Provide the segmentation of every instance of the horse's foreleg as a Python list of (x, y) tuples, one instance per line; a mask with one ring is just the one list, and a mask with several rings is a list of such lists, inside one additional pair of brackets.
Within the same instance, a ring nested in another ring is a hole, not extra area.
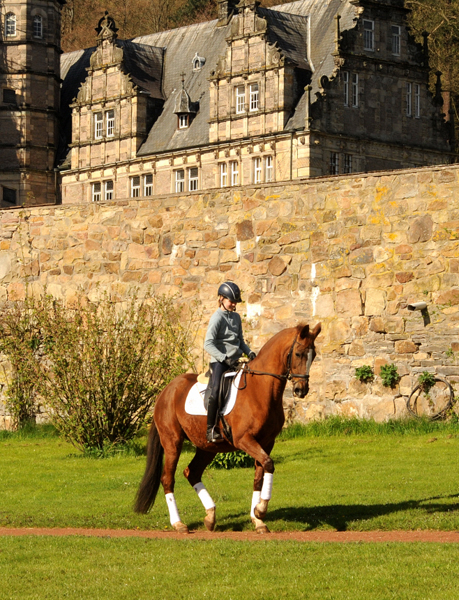
[(215, 504), (201, 480), (203, 472), (208, 465), (212, 461), (214, 454), (202, 450), (198, 448), (194, 457), (187, 468), (184, 471), (184, 475), (195, 490), (206, 511), (206, 516), (204, 519), (204, 523), (207, 530), (212, 531), (214, 530), (216, 521), (216, 513)]
[(271, 497), (274, 468), (274, 464), (269, 455), (275, 443), (271, 443), (266, 446), (266, 450), (261, 447), (255, 439), (251, 438), (246, 438), (239, 441), (238, 446), (252, 456), (256, 461), (254, 485), (254, 489), (252, 497), (251, 514), (251, 519), (255, 526), (258, 533), (268, 533), (269, 531), (263, 521), (266, 516), (269, 501)]

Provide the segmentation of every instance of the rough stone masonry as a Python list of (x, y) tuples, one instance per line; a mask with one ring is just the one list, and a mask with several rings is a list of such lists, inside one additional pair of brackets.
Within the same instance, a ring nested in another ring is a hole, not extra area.
[[(277, 331), (301, 322), (324, 325), (317, 342), (318, 355), (312, 369), (311, 390), (306, 399), (294, 404), (289, 385), (284, 404), (289, 417), (305, 421), (332, 414), (353, 415), (380, 420), (405, 415), (405, 402), (421, 370), (446, 376), (453, 385), (459, 381), (459, 165), (305, 180), (299, 183), (271, 184), (194, 193), (172, 194), (139, 201), (134, 199), (104, 203), (5, 210), (0, 213), (0, 302), (24, 299), (26, 293), (41, 294), (46, 285), (47, 291), (71, 304), (80, 288), (93, 301), (106, 290), (119, 302), (134, 287), (177, 296), (184, 304), (196, 299), (204, 311), (195, 351), (199, 367), (205, 359), (202, 342), (209, 316), (215, 310), (217, 286), (226, 279), (235, 280), (243, 290), (244, 302), (240, 308), (249, 345), (257, 350)], [(367, 385), (355, 379), (355, 368), (370, 364), (378, 375), (382, 364), (395, 364), (402, 379), (394, 389), (384, 387), (379, 377)], [(428, 320), (420, 312), (407, 310), (408, 303), (426, 301)]]

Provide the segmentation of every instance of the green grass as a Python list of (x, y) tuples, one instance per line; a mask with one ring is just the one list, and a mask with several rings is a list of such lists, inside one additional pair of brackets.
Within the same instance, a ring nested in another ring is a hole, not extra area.
[[(199, 599), (223, 597), (229, 600), (276, 599), (280, 598), (318, 600), (456, 600), (459, 571), (459, 544), (382, 544), (360, 543), (338, 544), (279, 542), (263, 537), (254, 542), (140, 539), (24, 536), (0, 538), (0, 600), (54, 600), (59, 598), (102, 600)], [(331, 420), (327, 423), (285, 430), (272, 453), (276, 466), (273, 495), (266, 522), (273, 531), (324, 529), (352, 530), (393, 529), (459, 529), (459, 430), (458, 425), (416, 422), (387, 426), (355, 421)], [(158, 529), (170, 528), (164, 498), (161, 491), (150, 515), (137, 515), (132, 512), (134, 496), (145, 465), (145, 457), (137, 451), (146, 440), (138, 441), (135, 451), (119, 452), (107, 458), (84, 457), (55, 434), (51, 427), (14, 433), (0, 432), (0, 526), (52, 526)], [(203, 479), (217, 504), (218, 530), (251, 530), (249, 515), (253, 470), (249, 469), (209, 470)], [(194, 492), (180, 473), (193, 456), (191, 445), (186, 446), (179, 464), (176, 495), (183, 519), (193, 529), (202, 529), (203, 510)]]
[[(345, 433), (319, 434), (313, 429), (305, 436), (286, 439), (288, 432), (277, 443), (272, 454), (276, 467), (272, 499), (266, 523), (274, 531), (326, 529), (345, 530), (437, 529), (459, 530), (459, 432), (457, 426), (447, 425), (425, 433), (421, 430), (399, 434), (361, 433), (349, 422)], [(145, 457), (134, 452), (121, 453), (102, 459), (84, 457), (49, 430), (36, 433), (9, 434), (0, 441), (0, 470), (2, 477), (0, 496), (0, 526), (76, 527), (165, 529), (169, 527), (166, 505), (161, 489), (152, 511), (147, 515), (137, 515), (132, 510), (135, 494), (145, 466)], [(207, 470), (204, 481), (217, 505), (217, 523), (220, 530), (252, 530), (249, 514), (254, 470), (249, 469)], [(189, 444), (182, 454), (177, 472), (176, 497), (182, 519), (193, 529), (202, 529), (204, 511), (194, 491), (181, 474), (194, 455)]]
[(455, 600), (457, 596), (457, 580), (459, 573), (459, 545), (421, 544), (306, 544), (260, 540), (256, 542), (147, 540), (69, 537), (63, 538), (26, 538), (0, 538), (1, 600), (84, 599), (99, 600), (163, 600), (224, 598), (228, 600), (277, 600), (281, 598), (317, 600), (444, 600)]

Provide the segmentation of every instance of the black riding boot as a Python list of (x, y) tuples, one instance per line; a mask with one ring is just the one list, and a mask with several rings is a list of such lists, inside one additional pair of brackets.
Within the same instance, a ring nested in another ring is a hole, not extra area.
[(210, 443), (216, 443), (224, 441), (222, 436), (216, 423), (217, 419), (218, 403), (214, 390), (212, 390), (209, 400), (207, 414), (207, 441)]

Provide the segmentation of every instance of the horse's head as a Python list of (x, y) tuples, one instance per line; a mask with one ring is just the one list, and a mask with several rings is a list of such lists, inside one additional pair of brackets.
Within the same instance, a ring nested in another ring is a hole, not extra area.
[(307, 394), (309, 390), (309, 371), (316, 354), (314, 344), (316, 338), (321, 330), (321, 325), (319, 322), (311, 332), (308, 325), (300, 326), (295, 339), (289, 353), (289, 362), (288, 366), (289, 372), (289, 377), (293, 383), (293, 391), (294, 395), (300, 398), (304, 398)]

